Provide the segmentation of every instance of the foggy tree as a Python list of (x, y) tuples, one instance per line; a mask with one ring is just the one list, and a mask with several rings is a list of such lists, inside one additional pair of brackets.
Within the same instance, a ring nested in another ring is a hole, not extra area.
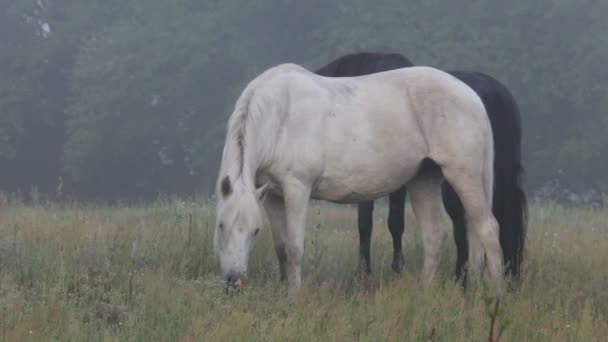
[(61, 154), (66, 137), (65, 126), (65, 107), (70, 96), (69, 79), (77, 52), (84, 37), (96, 30), (100, 29), (114, 17), (113, 4), (119, 1), (101, 1), (84, 3), (74, 0), (53, 1), (49, 0), (21, 1), (0, 0), (0, 190), (11, 191), (21, 190), (26, 192), (35, 185), (45, 192), (53, 192), (62, 173)]

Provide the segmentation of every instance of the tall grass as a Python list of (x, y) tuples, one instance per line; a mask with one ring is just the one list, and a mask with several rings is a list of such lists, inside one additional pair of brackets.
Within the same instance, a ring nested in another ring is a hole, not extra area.
[(502, 330), (501, 341), (602, 341), (608, 334), (608, 213), (551, 206), (533, 206), (531, 213), (525, 274), (521, 292), (503, 295), (498, 312), (494, 302), (486, 300), (484, 290), (473, 287), (465, 293), (451, 281), (455, 263), (454, 243), (448, 238), (437, 282), (432, 289), (423, 290), (418, 281), (422, 260), (422, 251), (414, 217), (409, 210), (405, 238), (405, 273), (399, 278), (390, 271), (392, 247), (385, 221), (386, 208), (377, 209), (372, 253), (374, 273), (369, 287), (360, 286), (354, 276), (358, 255), (356, 212), (353, 208), (314, 203), (310, 210), (303, 267), (304, 285), (291, 307), (285, 301), (285, 288), (278, 281), (277, 264), (269, 231), (264, 229), (254, 250), (250, 264), (250, 277), (241, 295), (225, 296), (212, 247), (214, 217), (212, 206), (204, 202), (160, 201), (154, 205), (122, 207), (72, 205), (4, 203), (0, 208), (0, 340), (99, 340), (190, 341), (259, 340), (488, 341), (493, 315), (495, 336)]

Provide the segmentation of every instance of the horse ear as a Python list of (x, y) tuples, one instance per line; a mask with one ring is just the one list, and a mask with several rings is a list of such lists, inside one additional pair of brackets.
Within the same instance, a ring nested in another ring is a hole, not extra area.
[(222, 180), (221, 185), (221, 192), (223, 197), (225, 198), (231, 194), (232, 192), (232, 186), (228, 175)]
[(267, 183), (257, 189), (256, 190), (256, 197), (259, 199), (257, 200), (262, 200), (263, 198), (266, 194), (269, 187), (269, 183)]

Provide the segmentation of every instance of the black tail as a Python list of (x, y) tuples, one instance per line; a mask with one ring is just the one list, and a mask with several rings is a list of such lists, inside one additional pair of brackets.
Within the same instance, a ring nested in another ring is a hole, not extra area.
[(520, 113), (517, 103), (508, 89), (498, 81), (487, 75), (481, 73), (463, 72), (450, 72), (451, 74), (464, 81), (479, 94), (484, 104), (491, 123), (494, 139), (495, 158), (494, 165), (495, 180), (493, 202), (493, 212), (500, 226), (500, 241), (503, 252), (506, 273), (512, 276), (516, 282), (520, 280), (524, 255), (527, 220), (527, 202), (525, 193), (523, 189), (523, 170), (521, 150), (522, 133)]

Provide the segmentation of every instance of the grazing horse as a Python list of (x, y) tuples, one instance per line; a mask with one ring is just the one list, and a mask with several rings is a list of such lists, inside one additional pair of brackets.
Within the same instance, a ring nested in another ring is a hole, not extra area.
[(492, 213), (493, 164), (494, 152), (491, 126), (481, 99), (470, 87), (445, 72), (429, 67), (412, 67), (352, 78), (323, 77), (294, 64), (281, 64), (264, 72), (248, 84), (238, 99), (228, 124), (216, 191), (217, 196), (214, 250), (219, 258), (222, 273), (228, 284), (239, 287), (246, 276), (250, 251), (263, 223), (263, 207), (270, 223), (282, 279), (287, 280), (289, 299), (301, 285), (301, 261), (303, 254), (307, 211), (310, 198), (342, 203), (354, 203), (373, 200), (392, 192), (407, 184), (416, 218), (420, 222), (425, 258), (421, 278), (424, 285), (431, 283), (438, 266), (446, 233), (441, 226), (441, 186), (445, 176), (463, 202), (468, 223), (469, 264), (472, 271), (479, 271), (485, 257), (495, 291), (501, 292), (503, 275), (498, 223)]
[[(464, 71), (447, 71), (452, 75), (471, 87), (481, 98), (486, 109), (493, 130), (495, 156), (494, 165), (494, 181), (493, 212), (500, 226), (500, 242), (503, 253), (506, 273), (516, 279), (520, 279), (524, 248), (526, 225), (527, 203), (521, 180), (523, 171), (521, 156), (521, 142), (522, 136), (519, 110), (515, 100), (507, 88), (497, 80), (483, 73)], [(363, 52), (343, 56), (317, 70), (316, 73), (323, 76), (342, 77), (358, 76), (413, 66), (408, 58), (396, 53), (381, 53)], [(468, 246), (466, 236), (465, 212), (461, 202), (454, 190), (447, 182), (443, 184), (443, 198), (444, 206), (453, 223), (454, 237), (457, 248), (456, 277), (463, 278), (464, 268), (468, 258)], [(403, 257), (402, 250), (402, 236), (404, 229), (404, 205), (406, 197), (406, 190), (405, 186), (389, 195), (389, 207), (388, 226), (392, 236), (394, 253), (392, 267), (397, 274), (401, 271)], [(370, 246), (374, 201), (367, 201), (358, 204), (358, 223), (360, 235), (360, 269), (366, 273), (371, 273)]]

